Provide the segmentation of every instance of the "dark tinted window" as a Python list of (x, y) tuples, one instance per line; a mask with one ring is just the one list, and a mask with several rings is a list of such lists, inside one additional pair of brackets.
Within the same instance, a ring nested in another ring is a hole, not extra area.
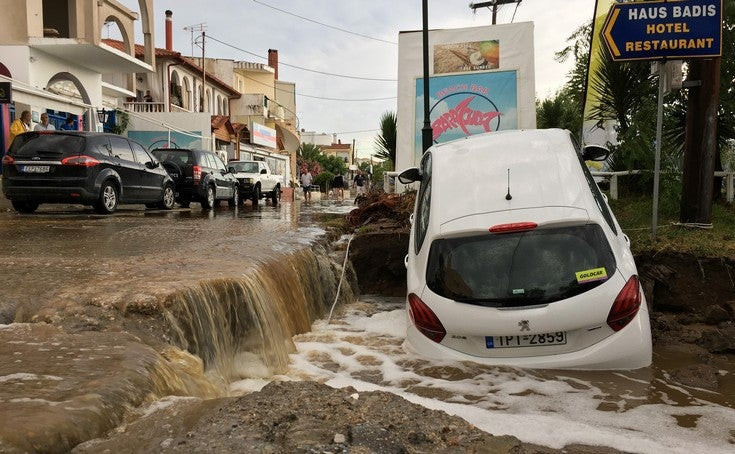
[(431, 194), (431, 172), (432, 158), (430, 152), (422, 159), (421, 172), (423, 177), (419, 191), (416, 214), (414, 219), (415, 227), (415, 253), (418, 254), (422, 246), (427, 232), (430, 214)]
[(192, 152), (187, 150), (165, 149), (152, 150), (152, 153), (162, 162), (168, 161), (172, 161), (180, 165), (188, 165), (193, 164)]
[(112, 148), (112, 152), (113, 156), (123, 160), (131, 161), (135, 161), (132, 151), (130, 147), (130, 143), (126, 139), (118, 137), (110, 137), (110, 143)]
[(599, 285), (615, 272), (617, 264), (601, 227), (595, 223), (586, 225), (539, 229), (525, 232), (502, 234), (483, 234), (472, 236), (436, 240), (432, 243), (428, 261), (426, 278), (428, 287), (437, 294), (457, 301), (488, 306), (507, 307), (548, 303), (571, 297), (591, 289)]
[(255, 162), (230, 162), (228, 165), (236, 170), (236, 172), (251, 173), (258, 173), (258, 164)]
[(61, 134), (49, 134), (33, 132), (29, 132), (17, 136), (13, 142), (8, 153), (18, 158), (39, 156), (48, 159), (62, 158), (66, 156), (80, 154), (84, 152), (85, 148), (85, 138), (77, 136)]
[(109, 139), (105, 136), (101, 136), (97, 137), (91, 137), (87, 139), (87, 144), (88, 150), (100, 155), (109, 157), (111, 154), (111, 148), (109, 144)]

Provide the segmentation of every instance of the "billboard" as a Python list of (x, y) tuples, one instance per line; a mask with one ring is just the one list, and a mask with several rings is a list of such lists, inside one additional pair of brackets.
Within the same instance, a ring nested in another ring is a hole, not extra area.
[[(510, 129), (531, 129), (536, 128), (533, 35), (533, 22), (454, 29), (429, 31), (429, 69), (430, 121), (432, 125), (434, 143), (441, 143), (475, 134)], [(422, 31), (412, 31), (399, 33), (398, 89), (396, 169), (400, 170), (418, 165), (421, 155), (421, 129), (423, 125), (423, 84)]]
[[(442, 143), (480, 133), (512, 129), (518, 129), (517, 103), (517, 71), (501, 71), (499, 72), (484, 72), (431, 77), (429, 81), (430, 103), (430, 119), (433, 132), (433, 143)], [(419, 78), (416, 82), (416, 88), (414, 152), (417, 160), (422, 155), (421, 140), (423, 121), (423, 79)]]
[(265, 126), (258, 123), (253, 122), (252, 126), (251, 143), (261, 145), (272, 148), (277, 148), (277, 144), (276, 133), (275, 129), (269, 128)]

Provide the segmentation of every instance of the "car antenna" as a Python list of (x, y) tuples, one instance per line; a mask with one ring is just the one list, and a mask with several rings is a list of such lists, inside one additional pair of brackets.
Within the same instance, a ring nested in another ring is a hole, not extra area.
[(511, 200), (512, 198), (511, 194), (510, 193), (510, 169), (508, 169), (508, 184), (507, 193), (505, 197), (506, 200)]

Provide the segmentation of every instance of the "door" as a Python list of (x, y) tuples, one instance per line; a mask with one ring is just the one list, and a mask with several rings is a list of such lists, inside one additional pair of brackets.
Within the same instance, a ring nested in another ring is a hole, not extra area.
[(123, 190), (121, 196), (121, 201), (134, 201), (139, 200), (141, 189), (141, 167), (144, 165), (136, 163), (129, 141), (123, 137), (110, 136), (110, 142), (112, 153), (113, 166), (121, 178)]
[(138, 164), (142, 164), (141, 179), (140, 196), (146, 200), (151, 201), (156, 201), (161, 199), (162, 195), (163, 174), (160, 166), (152, 166), (157, 162), (141, 145), (134, 141), (130, 141), (131, 146), (136, 160)]
[(216, 195), (218, 199), (229, 198), (234, 194), (227, 178), (227, 174), (225, 166), (219, 158), (213, 154), (207, 152), (206, 157), (208, 166), (211, 170), (211, 174), (216, 184)]

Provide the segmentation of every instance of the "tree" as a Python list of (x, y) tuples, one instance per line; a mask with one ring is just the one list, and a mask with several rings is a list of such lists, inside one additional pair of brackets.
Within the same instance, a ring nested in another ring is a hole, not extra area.
[(297, 151), (297, 157), (304, 160), (316, 160), (317, 157), (322, 154), (322, 152), (319, 146), (314, 144), (308, 143), (301, 143)]
[(552, 98), (537, 102), (536, 110), (537, 114), (537, 127), (541, 129), (552, 128), (557, 128), (566, 129), (576, 134), (581, 129), (582, 123), (580, 112), (581, 110), (581, 103), (576, 102), (570, 90), (562, 89)]
[(397, 118), (395, 113), (391, 111), (387, 111), (381, 116), (380, 123), (380, 128), (381, 132), (375, 139), (375, 144), (377, 148), (375, 156), (386, 161), (390, 161), (391, 170), (395, 168), (396, 156), (396, 143), (397, 131), (396, 126), (397, 122)]

